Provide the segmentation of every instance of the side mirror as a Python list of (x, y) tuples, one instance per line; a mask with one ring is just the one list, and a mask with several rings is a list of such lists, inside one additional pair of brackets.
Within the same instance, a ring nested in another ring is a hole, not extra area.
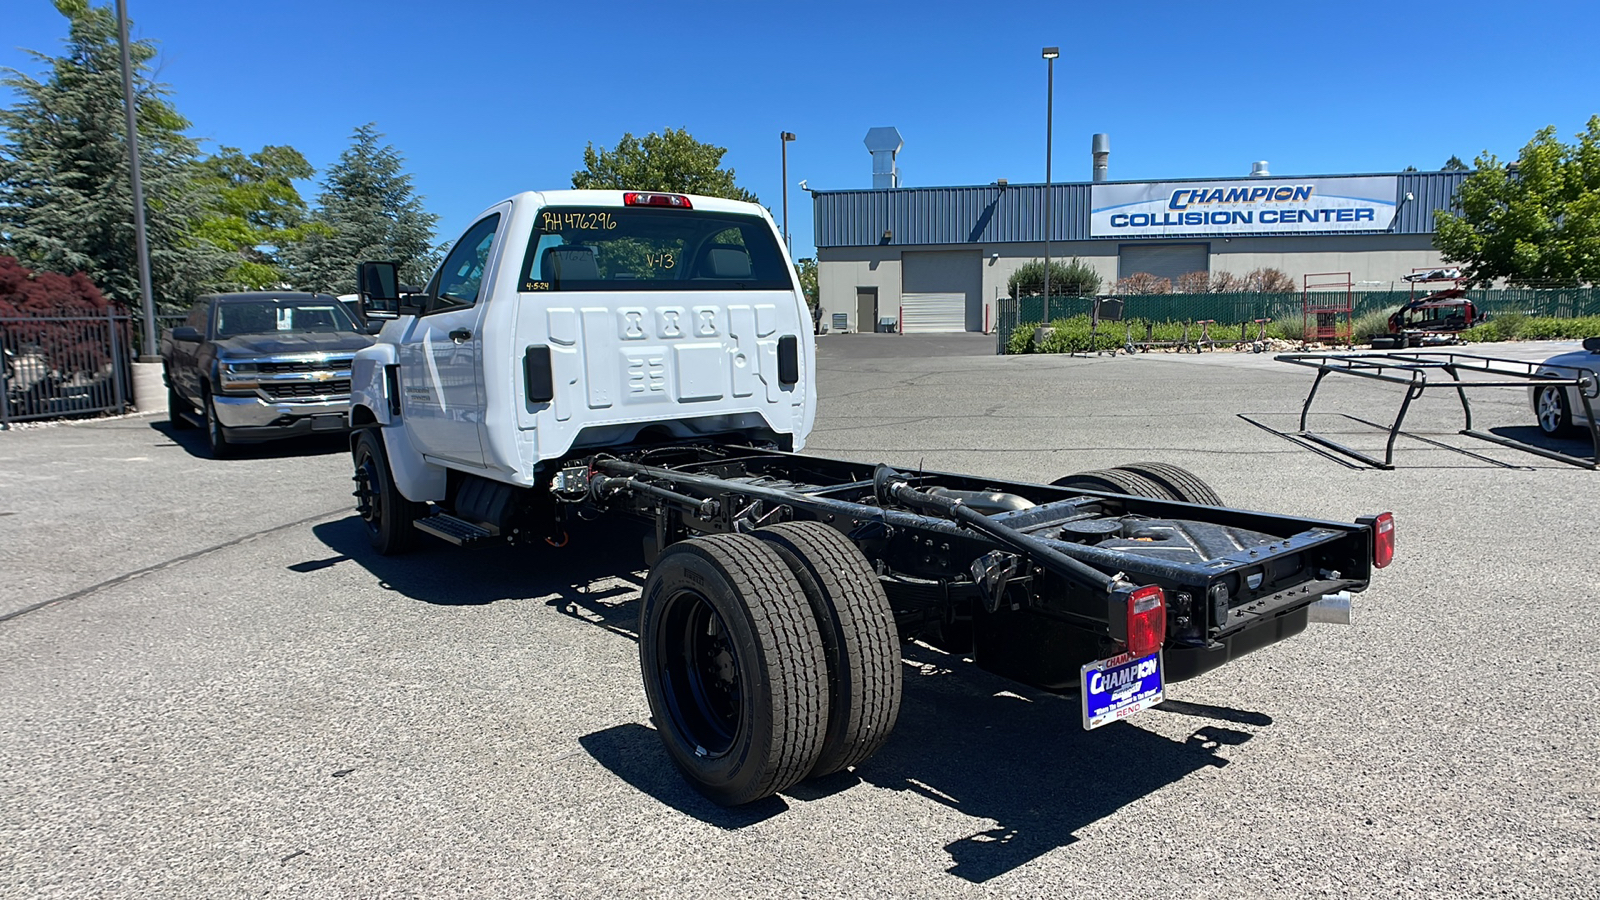
[(366, 335), (378, 335), (382, 330), (387, 321), (391, 321), (391, 318), (381, 317), (377, 317), (365, 324), (363, 330)]
[(397, 263), (370, 261), (359, 263), (357, 277), (361, 307), (366, 317), (373, 320), (394, 319), (401, 313)]
[(1600, 353), (1600, 337), (1589, 337), (1582, 340), (1582, 348), (1592, 353)]
[(170, 334), (172, 341), (183, 342), (197, 343), (204, 341), (204, 336), (195, 327), (185, 325), (174, 327)]

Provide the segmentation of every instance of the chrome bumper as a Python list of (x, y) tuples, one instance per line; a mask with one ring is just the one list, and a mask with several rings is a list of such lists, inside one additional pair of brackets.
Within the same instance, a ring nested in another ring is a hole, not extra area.
[[(321, 398), (310, 400), (295, 400), (267, 401), (256, 395), (238, 396), (214, 394), (212, 398), (219, 424), (228, 429), (251, 428), (312, 428), (310, 421), (313, 417), (327, 417), (338, 416), (347, 427), (348, 421), (349, 397), (345, 396)], [(330, 425), (327, 430), (337, 430)]]

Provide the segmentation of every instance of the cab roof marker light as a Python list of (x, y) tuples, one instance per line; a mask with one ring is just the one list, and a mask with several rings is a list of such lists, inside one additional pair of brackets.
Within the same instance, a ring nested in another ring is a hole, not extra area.
[(1378, 568), (1385, 568), (1392, 562), (1395, 548), (1395, 525), (1392, 512), (1386, 512), (1375, 517), (1373, 529), (1374, 539), (1374, 565)]
[(648, 192), (626, 192), (623, 199), (625, 206), (641, 206), (692, 209), (692, 204), (687, 196), (675, 194)]

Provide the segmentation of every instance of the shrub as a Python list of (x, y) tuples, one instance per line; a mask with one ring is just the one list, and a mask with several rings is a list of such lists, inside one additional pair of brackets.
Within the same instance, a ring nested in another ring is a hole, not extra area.
[(1170, 279), (1158, 277), (1149, 273), (1140, 272), (1118, 280), (1115, 285), (1114, 290), (1117, 294), (1133, 295), (1167, 294), (1172, 292), (1172, 283)]
[(1261, 293), (1291, 293), (1299, 290), (1299, 286), (1294, 279), (1286, 273), (1275, 268), (1263, 267), (1255, 269), (1243, 276), (1241, 285), (1238, 290)]
[(1460, 337), (1466, 342), (1494, 342), (1510, 340), (1569, 340), (1600, 336), (1600, 316), (1593, 316), (1573, 318), (1530, 317), (1520, 313), (1509, 313), (1496, 316), (1463, 332)]
[(1355, 317), (1353, 324), (1353, 338), (1356, 343), (1370, 343), (1374, 337), (1389, 334), (1389, 319), (1399, 307), (1392, 307), (1387, 309), (1366, 312)]
[(1033, 340), (1034, 331), (1039, 327), (1039, 323), (1021, 323), (1013, 330), (1008, 339), (1006, 350), (1006, 354), (1026, 354), (1036, 352)]
[[(76, 370), (93, 371), (109, 363), (102, 320), (111, 304), (83, 272), (69, 276), (51, 272), (34, 272), (22, 266), (15, 258), (0, 255), (0, 318), (35, 320), (9, 323), (5, 330), (8, 340), (37, 349), (52, 369), (63, 374)], [(87, 322), (59, 322), (50, 319), (67, 317), (95, 319)]]
[[(1050, 265), (1051, 296), (1093, 296), (1099, 292), (1102, 280), (1092, 266), (1075, 257), (1069, 262), (1052, 261)], [(1008, 279), (1007, 286), (1009, 295), (1014, 298), (1021, 296), (1035, 296), (1043, 293), (1044, 263), (1040, 260), (1032, 260), (1019, 267)]]

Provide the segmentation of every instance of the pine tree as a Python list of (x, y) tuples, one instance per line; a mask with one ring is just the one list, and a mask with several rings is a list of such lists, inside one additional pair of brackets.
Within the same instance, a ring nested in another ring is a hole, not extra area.
[[(0, 248), (32, 268), (67, 273), (82, 271), (111, 298), (134, 305), (140, 297), (116, 20), (108, 8), (89, 6), (88, 0), (54, 0), (69, 25), (63, 56), (33, 55), (49, 72), (42, 80), (12, 69), (2, 81), (19, 97), (14, 105), (0, 110)], [(187, 305), (195, 295), (213, 287), (227, 262), (214, 245), (194, 238), (193, 227), (205, 215), (206, 191), (195, 179), (196, 143), (183, 133), (191, 125), (170, 104), (166, 87), (152, 80), (148, 63), (157, 53), (148, 40), (132, 43), (141, 164), (154, 291), (158, 302), (169, 309)]]
[(403, 171), (403, 158), (389, 145), (379, 143), (384, 136), (372, 122), (354, 129), (351, 145), (328, 170), (309, 232), (302, 241), (286, 250), (294, 281), (301, 289), (335, 293), (353, 293), (357, 264), (369, 260), (393, 260), (399, 262), (402, 283), (423, 284), (441, 258), (433, 243), (437, 216), (424, 210), (421, 197), (413, 193), (411, 176)]

